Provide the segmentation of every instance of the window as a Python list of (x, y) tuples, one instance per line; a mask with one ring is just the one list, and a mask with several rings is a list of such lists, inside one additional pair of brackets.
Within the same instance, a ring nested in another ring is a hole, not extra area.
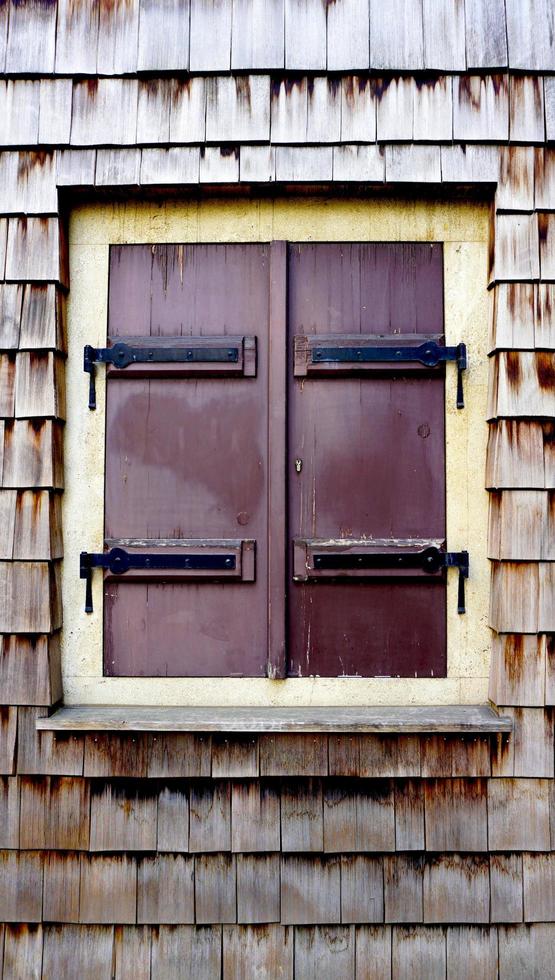
[[(85, 653), (95, 672), (75, 674), (68, 642), (63, 642), (69, 689), (77, 679), (75, 700), (87, 700), (86, 687), (103, 690), (145, 690), (140, 699), (156, 704), (158, 690), (177, 704), (187, 690), (200, 704), (204, 677), (209, 691), (223, 690), (224, 680), (289, 677), (292, 685), (305, 681), (328, 693), (337, 682), (365, 683), (365, 700), (378, 681), (409, 693), (428, 678), (443, 684), (447, 702), (460, 700), (460, 676), (472, 677), (474, 663), (459, 663), (456, 685), (452, 675), (474, 635), (479, 611), (480, 679), (487, 677), (485, 611), (473, 591), (485, 547), (468, 521), (468, 478), (451, 497), (449, 446), (458, 431), (469, 450), (469, 421), (476, 417), (471, 378), (465, 411), (455, 409), (456, 367), (408, 362), (399, 370), (369, 361), (357, 362), (355, 349), (389, 342), (411, 348), (432, 337), (440, 345), (469, 339), (463, 316), (455, 327), (452, 303), (455, 246), (437, 234), (437, 241), (307, 241), (290, 233), (288, 241), (210, 241), (132, 244), (125, 233), (101, 244), (109, 296), (103, 310), (108, 339), (99, 328), (78, 338), (99, 347), (125, 342), (131, 348), (166, 352), (126, 367), (97, 367), (98, 412), (87, 414), (84, 376), (72, 375), (81, 392), (71, 412), (90, 415), (83, 425), (99, 449), (105, 403), (105, 460), (88, 461), (96, 504), (95, 535), (80, 533), (78, 550), (93, 554), (121, 548), (133, 563), (124, 574), (93, 572), (94, 614), (83, 617), (84, 587), (79, 591), (80, 614), (70, 614), (79, 634), (96, 637)], [(376, 567), (376, 552), (410, 553), (427, 547), (471, 552), (468, 617), (457, 617), (457, 571)], [(478, 392), (483, 428), (474, 449), (482, 455), (486, 432), (483, 390)], [(486, 233), (474, 243), (473, 261), (485, 259)], [(99, 498), (104, 492), (102, 540), (98, 539)], [(481, 471), (476, 484), (486, 500)], [(453, 638), (464, 642), (453, 652)]]

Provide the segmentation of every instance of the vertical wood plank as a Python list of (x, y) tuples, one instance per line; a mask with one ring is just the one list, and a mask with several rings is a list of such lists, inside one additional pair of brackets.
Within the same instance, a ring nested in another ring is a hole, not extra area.
[(344, 980), (354, 980), (355, 972), (355, 933), (353, 927), (341, 926), (339, 927), (317, 927), (297, 929), (295, 933), (295, 976), (301, 977), (305, 980), (319, 980), (323, 977), (340, 977)]
[(384, 899), (383, 866), (381, 858), (371, 858), (365, 855), (350, 856), (343, 856), (341, 860), (341, 921), (345, 923), (372, 923), (383, 922), (384, 916)]
[(283, 465), (286, 455), (286, 304), (287, 246), (285, 242), (273, 242), (270, 247), (269, 341), (268, 350), (268, 440), (269, 452), (268, 475), (268, 519), (269, 523), (268, 564), (268, 676), (275, 679), (285, 677), (286, 667), (285, 638), (285, 579), (286, 573), (285, 560), (286, 550), (283, 546), (285, 535), (286, 492)]
[(294, 944), (293, 932), (292, 928), (270, 925), (237, 928), (228, 926), (223, 927), (223, 980), (232, 980), (245, 975), (245, 966), (253, 978), (280, 978), (280, 980), (293, 980), (293, 966)]
[(175, 980), (176, 976), (193, 977), (197, 980), (213, 980), (221, 975), (221, 946), (222, 940), (221, 927), (200, 928), (196, 929), (190, 926), (180, 926), (176, 927), (163, 926), (153, 932), (152, 941), (152, 980)]
[(137, 923), (168, 924), (185, 924), (194, 922), (194, 871), (193, 858), (167, 854), (159, 854), (153, 857), (143, 858), (138, 863)]
[(236, 860), (235, 856), (223, 854), (204, 854), (195, 856), (195, 919), (198, 924), (208, 924), (233, 923), (237, 921), (237, 891)]
[(279, 854), (253, 855), (242, 854), (237, 856), (237, 922), (249, 924), (280, 922), (280, 858)]

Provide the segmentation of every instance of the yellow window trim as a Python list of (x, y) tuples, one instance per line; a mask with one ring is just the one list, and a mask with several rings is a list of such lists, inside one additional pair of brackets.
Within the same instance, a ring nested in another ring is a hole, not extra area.
[[(197, 201), (137, 202), (77, 206), (70, 215), (70, 290), (68, 306), (67, 421), (65, 436), (66, 488), (63, 499), (64, 534), (62, 663), (65, 704), (91, 704), (244, 706), (477, 704), (487, 702), (490, 649), (488, 622), (489, 572), (487, 557), (487, 494), (484, 487), (486, 441), (488, 301), (487, 286), (489, 207), (484, 203), (393, 199), (307, 198), (250, 200), (230, 198)], [(97, 412), (87, 410), (88, 379), (82, 368), (83, 345), (103, 346), (106, 340), (109, 244), (184, 242), (257, 242), (283, 239), (294, 241), (436, 241), (444, 244), (445, 331), (447, 344), (468, 343), (469, 365), (465, 378), (465, 410), (455, 409), (455, 368), (447, 367), (446, 404), (447, 535), (448, 549), (470, 551), (471, 574), (467, 584), (467, 614), (459, 617), (456, 611), (457, 574), (448, 575), (448, 674), (446, 678), (289, 678), (283, 681), (258, 678), (109, 678), (102, 675), (102, 574), (93, 576), (94, 615), (84, 614), (84, 584), (78, 576), (79, 552), (103, 550), (105, 385), (103, 370), (97, 371)]]

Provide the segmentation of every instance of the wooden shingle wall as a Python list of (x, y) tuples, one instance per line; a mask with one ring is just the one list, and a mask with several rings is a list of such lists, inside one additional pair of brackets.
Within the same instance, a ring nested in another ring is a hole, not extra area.
[[(278, 976), (287, 978), (494, 977), (552, 976), (555, 929), (555, 646), (555, 145), (555, 32), (551, 0), (418, 0), (412, 3), (369, 0), (137, 0), (93, 3), (12, 1), (0, 3), (0, 710), (0, 918), (0, 967), (3, 977), (140, 978)], [(76, 190), (271, 184), (350, 186), (456, 189), (480, 184), (495, 191), (492, 228), (489, 443), (486, 485), (491, 492), (490, 525), (492, 659), (490, 697), (516, 725), (510, 738), (327, 736), (262, 736), (250, 739), (174, 736), (78, 736), (58, 739), (35, 731), (35, 721), (62, 697), (59, 653), (62, 461), (67, 254), (60, 195)]]

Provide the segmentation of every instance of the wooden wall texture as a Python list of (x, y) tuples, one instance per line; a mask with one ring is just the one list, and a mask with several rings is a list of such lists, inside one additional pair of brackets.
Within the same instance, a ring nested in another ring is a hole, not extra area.
[[(10, 0), (0, 0), (0, 696), (0, 971), (6, 978), (240, 978), (511, 978), (555, 976), (555, 785), (554, 777), (555, 625), (555, 146), (555, 15), (552, 0), (230, 0)], [(69, 284), (60, 191), (217, 185), (272, 184), (399, 188), (414, 192), (482, 185), (495, 190), (492, 225), (489, 450), (492, 661), (491, 699), (515, 720), (510, 738), (295, 736), (238, 737), (82, 735), (57, 739), (34, 725), (62, 697), (59, 662), (62, 458), (64, 403), (64, 301)]]

